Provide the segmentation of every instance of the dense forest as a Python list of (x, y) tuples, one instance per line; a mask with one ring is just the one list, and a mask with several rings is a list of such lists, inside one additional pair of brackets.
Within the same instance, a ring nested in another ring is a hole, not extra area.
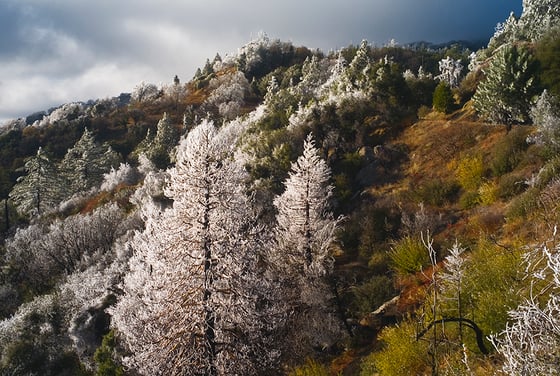
[(484, 48), (464, 43), (371, 46), (367, 41), (328, 54), (261, 35), (230, 56), (209, 58), (187, 83), (176, 76), (164, 85), (140, 82), (131, 93), (112, 98), (70, 103), (5, 123), (0, 129), (0, 375), (365, 375), (556, 375), (560, 373), (560, 245), (557, 232), (560, 213), (560, 5), (554, 0), (523, 0), (523, 14), (505, 19)]

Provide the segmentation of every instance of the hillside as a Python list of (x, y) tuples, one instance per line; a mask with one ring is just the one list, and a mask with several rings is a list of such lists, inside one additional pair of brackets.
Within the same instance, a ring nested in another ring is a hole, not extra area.
[(330, 54), (263, 37), (240, 48), (238, 55), (208, 60), (187, 83), (178, 78), (160, 86), (142, 82), (129, 94), (82, 103), (72, 103), (5, 124), (0, 133), (0, 183), (2, 244), (0, 254), (0, 374), (85, 375), (223, 374), (270, 375), (425, 375), (554, 374), (558, 372), (558, 296), (560, 268), (556, 231), (558, 221), (560, 118), (556, 49), (560, 41), (557, 29), (541, 30), (532, 22), (545, 14), (554, 26), (555, 4), (544, 10), (527, 1), (523, 15), (504, 24), (485, 49), (472, 52), (460, 44), (371, 47), (366, 41)]

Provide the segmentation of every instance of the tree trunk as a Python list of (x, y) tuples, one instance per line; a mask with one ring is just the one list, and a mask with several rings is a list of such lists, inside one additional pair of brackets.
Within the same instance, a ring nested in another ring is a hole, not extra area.
[[(215, 316), (214, 308), (211, 303), (213, 283), (213, 272), (212, 249), (208, 235), (210, 223), (210, 190), (209, 183), (206, 181), (206, 191), (204, 197), (204, 211), (202, 227), (203, 235), (202, 247), (204, 252), (204, 281), (203, 302), (205, 313), (205, 325), (204, 336), (207, 367), (206, 371), (208, 376), (217, 376), (216, 359)], [(208, 174), (209, 165), (206, 165), (206, 173)]]
[(8, 199), (9, 198), (5, 198), (4, 202), (4, 206), (5, 224), (5, 228), (6, 232), (8, 232), (10, 228), (9, 212)]

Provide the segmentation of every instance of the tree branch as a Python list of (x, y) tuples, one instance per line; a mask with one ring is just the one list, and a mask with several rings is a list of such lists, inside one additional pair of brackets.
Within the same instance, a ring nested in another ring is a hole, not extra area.
[(427, 327), (417, 334), (416, 339), (417, 340), (421, 339), (432, 327), (438, 324), (443, 324), (449, 322), (459, 322), (464, 324), (475, 332), (477, 345), (481, 352), (485, 355), (489, 353), (489, 352), (484, 343), (484, 336), (482, 331), (478, 325), (473, 321), (469, 319), (463, 318), (456, 318), (452, 317), (450, 318), (444, 318), (437, 320), (432, 321)]

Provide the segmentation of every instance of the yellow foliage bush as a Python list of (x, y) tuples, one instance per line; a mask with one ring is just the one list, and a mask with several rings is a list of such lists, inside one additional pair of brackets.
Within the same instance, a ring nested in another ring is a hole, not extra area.
[(427, 342), (416, 340), (416, 334), (414, 322), (407, 320), (396, 326), (387, 327), (380, 333), (379, 338), (385, 347), (381, 351), (373, 353), (366, 357), (362, 363), (361, 376), (370, 376), (378, 374), (386, 376), (419, 375), (423, 374), (429, 370)]
[(482, 156), (466, 156), (450, 166), (451, 168), (455, 168), (455, 174), (459, 183), (464, 189), (474, 191), (472, 190), (477, 190), (482, 182), (485, 170), (484, 162)]
[(479, 187), (478, 191), (480, 203), (483, 205), (490, 205), (494, 203), (498, 199), (499, 193), (499, 188), (497, 183), (490, 181), (485, 182)]

